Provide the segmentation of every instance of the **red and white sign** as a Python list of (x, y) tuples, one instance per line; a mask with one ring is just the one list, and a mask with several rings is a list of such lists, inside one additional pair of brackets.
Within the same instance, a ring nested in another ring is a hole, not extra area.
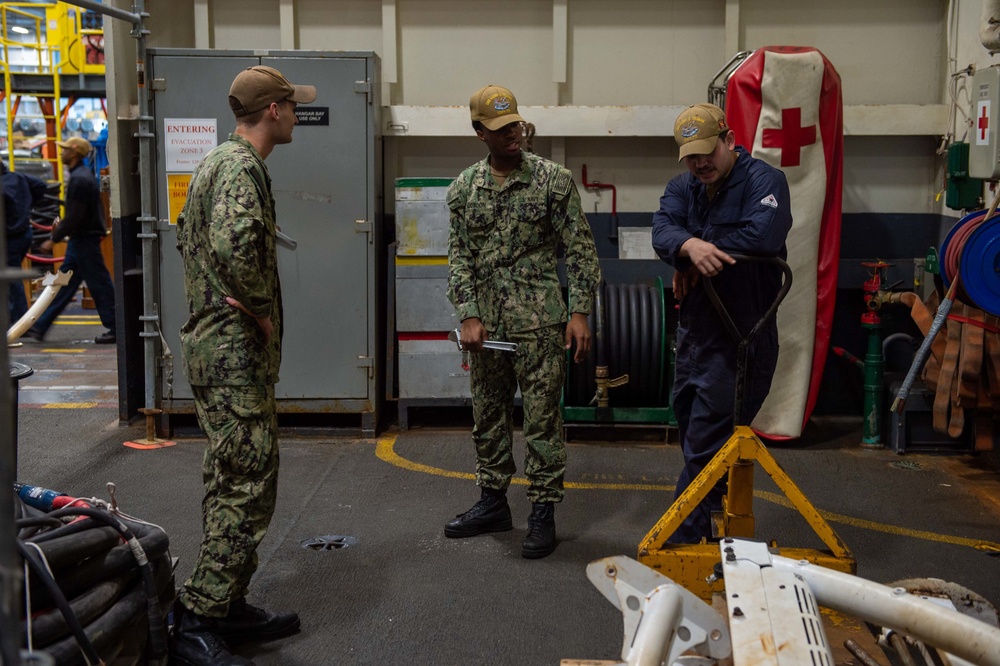
[(975, 141), (976, 145), (989, 145), (989, 124), (991, 109), (991, 102), (988, 98), (987, 100), (981, 100), (977, 102), (977, 115), (975, 121)]
[(727, 83), (726, 117), (738, 143), (750, 149), (753, 155), (784, 171), (790, 187), (793, 226), (787, 239), (788, 261), (794, 276), (792, 288), (778, 312), (780, 356), (769, 396), (751, 426), (770, 438), (798, 438), (815, 404), (827, 354), (834, 311), (839, 256), (843, 170), (843, 108), (840, 77), (822, 53), (812, 47), (767, 47), (755, 51), (732, 76)]
[(169, 173), (192, 173), (205, 155), (217, 146), (218, 140), (217, 118), (165, 118), (164, 123), (164, 145), (165, 171)]

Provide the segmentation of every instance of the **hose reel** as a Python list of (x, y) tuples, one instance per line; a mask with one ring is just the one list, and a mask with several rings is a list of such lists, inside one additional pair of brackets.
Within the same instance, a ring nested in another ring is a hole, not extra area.
[(593, 334), (593, 343), (586, 359), (579, 364), (569, 363), (565, 395), (566, 407), (665, 408), (669, 399), (670, 350), (668, 344), (666, 308), (663, 281), (658, 276), (654, 284), (603, 284), (599, 287), (592, 312), (588, 317), (588, 324)]
[(957, 222), (947, 234), (941, 250), (941, 274), (947, 288), (958, 278), (957, 298), (994, 316), (1000, 316), (1000, 214), (995, 214), (986, 219), (987, 210), (980, 210), (967, 215)]

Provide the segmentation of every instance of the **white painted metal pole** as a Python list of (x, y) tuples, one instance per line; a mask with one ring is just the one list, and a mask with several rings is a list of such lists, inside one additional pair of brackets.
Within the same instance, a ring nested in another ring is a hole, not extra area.
[(397, 49), (398, 37), (396, 0), (382, 0), (382, 42), (383, 50), (381, 62), (381, 76), (384, 83), (393, 84), (398, 82), (398, 56)]
[(740, 38), (740, 0), (726, 0), (725, 15), (725, 56), (728, 58), (743, 50)]
[(658, 587), (651, 592), (646, 602), (641, 621), (633, 642), (633, 648), (628, 655), (627, 662), (628, 666), (660, 666), (668, 655), (674, 634), (682, 619), (682, 596), (677, 586), (672, 584)]
[(553, 0), (552, 48), (553, 66), (552, 80), (556, 83), (566, 83), (567, 79), (568, 29), (568, 0)]
[(296, 23), (295, 0), (280, 0), (279, 11), (280, 41), (281, 48), (287, 50), (293, 50), (297, 48), (296, 39), (297, 28)]
[(200, 49), (207, 49), (212, 47), (212, 25), (210, 7), (210, 0), (194, 0), (194, 24), (195, 48)]
[(809, 586), (820, 605), (905, 634), (973, 663), (985, 666), (1000, 666), (1000, 630), (980, 621), (910, 594), (901, 588), (892, 588), (861, 578), (808, 563), (773, 555), (772, 562), (774, 567), (801, 577)]
[(63, 272), (58, 270), (56, 273), (47, 273), (42, 280), (43, 291), (24, 315), (7, 330), (7, 345), (14, 343), (30, 328), (46, 310), (62, 287), (68, 284), (72, 276), (72, 271)]

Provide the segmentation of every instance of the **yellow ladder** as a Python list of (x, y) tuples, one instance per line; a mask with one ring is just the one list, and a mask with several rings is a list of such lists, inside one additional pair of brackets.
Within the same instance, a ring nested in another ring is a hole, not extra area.
[[(64, 106), (62, 90), (62, 77), (69, 75), (104, 77), (105, 71), (103, 56), (103, 28), (84, 25), (84, 10), (62, 3), (3, 2), (0, 6), (0, 41), (3, 49), (0, 64), (3, 70), (7, 136), (6, 149), (8, 166), (16, 171), (18, 163), (45, 162), (51, 165), (53, 180), (62, 182), (62, 159), (55, 142), (61, 140), (68, 110), (77, 100), (73, 95)], [(41, 157), (18, 155), (13, 138), (21, 122), (42, 119), (45, 125), (45, 155)], [(21, 27), (33, 25), (34, 40), (17, 41), (10, 39), (10, 28), (15, 24)], [(24, 97), (34, 97), (40, 109), (40, 114), (23, 114), (19, 108)], [(91, 58), (95, 52), (99, 58)]]
[[(45, 162), (52, 165), (52, 180), (62, 181), (62, 162), (54, 141), (61, 140), (61, 103), (58, 47), (49, 45), (43, 41), (45, 18), (27, 8), (35, 9), (47, 6), (34, 3), (3, 3), (0, 7), (0, 42), (3, 48), (2, 65), (4, 81), (4, 100), (6, 115), (6, 153), (9, 168), (16, 172), (19, 164)], [(18, 155), (14, 137), (23, 121), (30, 121), (41, 118), (45, 124), (46, 155), (39, 157)], [(34, 24), (34, 40), (16, 41), (10, 39), (10, 27), (16, 22)], [(35, 97), (41, 113), (37, 114), (22, 113), (20, 107), (24, 97)], [(19, 82), (21, 75), (28, 76), (37, 83), (42, 76), (47, 84), (23, 88)], [(14, 64), (14, 52), (25, 54), (20, 64)], [(45, 91), (34, 89), (45, 87)]]

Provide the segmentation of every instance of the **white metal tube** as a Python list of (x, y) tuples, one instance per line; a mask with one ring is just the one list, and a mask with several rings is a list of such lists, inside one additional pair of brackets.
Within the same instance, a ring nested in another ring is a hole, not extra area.
[(55, 273), (48, 273), (44, 276), (42, 284), (44, 288), (42, 292), (25, 314), (7, 330), (7, 344), (9, 345), (15, 342), (33, 325), (49, 306), (62, 287), (67, 284), (72, 276), (72, 271), (63, 272), (59, 271)]
[(965, 660), (984, 666), (1000, 666), (1000, 630), (980, 621), (910, 594), (901, 588), (892, 588), (861, 578), (842, 573), (803, 561), (798, 561), (778, 556), (772, 556), (773, 566), (801, 577), (810, 587), (820, 605), (888, 628), (913, 637)]
[(683, 606), (681, 593), (676, 585), (663, 585), (653, 590), (647, 599), (641, 620), (633, 641), (633, 647), (628, 656), (627, 662), (628, 666), (660, 666), (668, 655), (674, 634), (681, 621)]

